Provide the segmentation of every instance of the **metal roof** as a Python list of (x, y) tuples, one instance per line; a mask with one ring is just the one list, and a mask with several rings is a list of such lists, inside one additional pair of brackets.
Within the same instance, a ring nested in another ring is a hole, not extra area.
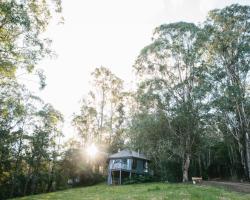
[(109, 159), (120, 158), (127, 158), (131, 157), (145, 160), (150, 160), (142, 153), (136, 152), (131, 150), (125, 149), (121, 151), (116, 153), (109, 156)]

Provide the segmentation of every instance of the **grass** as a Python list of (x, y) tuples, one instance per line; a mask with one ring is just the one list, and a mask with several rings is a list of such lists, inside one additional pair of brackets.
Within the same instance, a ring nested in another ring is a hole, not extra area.
[(70, 200), (145, 200), (149, 199), (152, 200), (192, 200), (250, 200), (250, 194), (243, 194), (232, 192), (227, 191), (223, 189), (219, 188), (198, 185), (184, 184), (178, 184), (156, 183), (149, 183), (145, 184), (140, 184), (117, 186), (109, 186), (105, 184), (101, 184), (94, 186), (71, 189), (61, 191), (38, 195), (28, 196), (29, 197), (18, 198), (18, 200)]

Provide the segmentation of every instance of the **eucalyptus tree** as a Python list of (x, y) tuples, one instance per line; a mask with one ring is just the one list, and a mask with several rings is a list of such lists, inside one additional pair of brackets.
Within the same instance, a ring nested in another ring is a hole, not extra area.
[(96, 108), (90, 105), (89, 105), (87, 101), (83, 99), (81, 102), (80, 112), (79, 114), (75, 114), (73, 120), (72, 119), (72, 124), (75, 128), (77, 130), (78, 134), (82, 140), (81, 143), (82, 146), (84, 146), (92, 142), (97, 142), (96, 140), (98, 133), (98, 129), (97, 112)]
[[(0, 123), (1, 127), (0, 132), (0, 194), (0, 198), (12, 197), (18, 195), (26, 194), (31, 192), (29, 185), (33, 184), (33, 191), (41, 192), (47, 190), (41, 187), (36, 189), (37, 182), (42, 184), (50, 190), (50, 183), (55, 181), (55, 165), (58, 157), (59, 139), (61, 136), (61, 128), (60, 124), (62, 120), (61, 114), (53, 108), (43, 103), (39, 98), (32, 95), (24, 86), (12, 81), (0, 88), (0, 95), (1, 99), (0, 110)], [(42, 177), (37, 171), (44, 172)]]
[(249, 116), (250, 112), (249, 74), (250, 66), (250, 7), (235, 4), (222, 9), (218, 9), (210, 11), (205, 22), (204, 30), (207, 34), (206, 45), (203, 47), (206, 55), (206, 61), (209, 66), (210, 72), (210, 77), (213, 84), (213, 91), (211, 100), (213, 109), (215, 110), (219, 119), (218, 122), (223, 133), (230, 133), (232, 137), (238, 145), (238, 152), (240, 153), (241, 161), (245, 171), (245, 175), (249, 180), (250, 176), (250, 141), (249, 137), (250, 125), (250, 120)]
[[(62, 135), (61, 126), (63, 119), (61, 113), (56, 110), (49, 104), (44, 104), (43, 106), (34, 113), (33, 112), (32, 127), (32, 131), (28, 141), (29, 150), (28, 154), (31, 156), (27, 157), (27, 162), (29, 165), (29, 173), (26, 179), (25, 187), (29, 184), (32, 185), (30, 189), (32, 194), (42, 191), (49, 191), (52, 189), (52, 185), (55, 180), (55, 165), (59, 155), (60, 155), (60, 139)], [(28, 188), (23, 188), (25, 193)]]
[(52, 17), (54, 12), (61, 13), (61, 4), (60, 0), (36, 0), (38, 1), (28, 0), (25, 1), (21, 0), (4, 0), (0, 2), (0, 75), (1, 79), (4, 77), (15, 77), (17, 69), (24, 69), (29, 72), (32, 72), (36, 64), (40, 60), (46, 55), (50, 54), (51, 51), (49, 47), (50, 40), (42, 36), (42, 33), (45, 32)]
[(188, 172), (190, 164), (190, 160), (193, 155), (200, 140), (202, 132), (202, 123), (201, 116), (203, 115), (200, 109), (206, 96), (209, 86), (204, 84), (204, 72), (205, 67), (201, 61), (200, 45), (203, 40), (200, 28), (191, 23), (180, 22), (178, 23), (166, 24), (156, 28), (154, 34), (152, 43), (143, 49), (136, 61), (135, 67), (140, 85), (139, 90), (141, 105), (141, 110), (145, 110), (149, 113), (155, 113), (161, 110), (166, 116), (166, 122), (169, 126), (166, 132), (165, 140), (171, 144), (172, 152), (182, 160), (183, 182), (188, 181)]
[[(1, 122), (0, 127), (0, 131), (5, 133), (1, 138), (3, 142), (7, 138), (12, 137), (5, 134), (7, 134), (6, 130), (12, 129), (16, 125), (15, 122), (19, 122), (23, 117), (24, 113), (22, 97), (23, 92), (23, 96), (27, 96), (24, 91), (24, 87), (18, 82), (17, 71), (27, 73), (33, 72), (36, 64), (40, 60), (45, 56), (51, 54), (51, 50), (49, 48), (49, 39), (43, 37), (41, 33), (45, 32), (54, 12), (59, 13), (61, 12), (61, 4), (60, 0), (40, 0), (36, 1), (30, 0), (24, 1), (20, 0), (4, 0), (0, 2), (0, 91), (0, 103), (1, 109), (0, 120)], [(45, 86), (45, 78), (41, 70), (35, 73), (41, 78), (41, 88)]]
[[(0, 88), (0, 178), (1, 176), (0, 183), (0, 191), (4, 196), (4, 189), (6, 184), (12, 179), (12, 182), (15, 182), (16, 175), (18, 170), (18, 164), (21, 156), (20, 153), (22, 149), (21, 141), (22, 141), (23, 130), (22, 130), (25, 114), (26, 113), (24, 103), (24, 97), (27, 93), (15, 83), (6, 84)], [(13, 160), (16, 156), (17, 159), (13, 167)]]
[[(20, 77), (33, 73), (40, 77), (40, 86), (42, 89), (45, 85), (45, 77), (41, 70), (36, 69), (37, 63), (44, 57), (52, 54), (50, 47), (51, 41), (43, 35), (55, 13), (61, 13), (61, 4), (60, 0), (40, 0), (36, 1), (30, 0), (4, 0), (0, 2), (0, 145), (0, 158), (1, 162), (0, 171), (0, 198), (6, 198), (15, 195), (19, 195), (23, 193), (24, 180), (27, 174), (27, 169), (29, 169), (29, 163), (31, 148), (28, 144), (31, 139), (37, 136), (34, 132), (29, 132), (33, 130), (30, 123), (34, 114), (38, 110), (37, 105), (42, 103), (39, 99), (31, 94), (20, 82)], [(54, 145), (50, 144), (50, 148)]]
[(123, 96), (122, 92), (123, 88), (123, 81), (108, 69), (104, 67), (100, 67), (95, 69), (92, 74), (93, 79), (92, 84), (92, 90), (90, 93), (91, 101), (95, 102), (95, 105), (97, 109), (98, 117), (98, 133), (101, 137), (100, 140), (105, 139), (110, 145), (112, 141), (112, 137), (116, 131), (115, 129), (120, 127), (121, 124), (120, 119), (120, 115), (122, 111), (122, 100)]
[(123, 83), (121, 79), (111, 72), (108, 68), (102, 67), (95, 69), (91, 74), (92, 76), (91, 89), (86, 97), (82, 102), (80, 114), (74, 116), (72, 123), (77, 129), (80, 135), (84, 139), (84, 143), (88, 144), (93, 142), (109, 146), (108, 148), (115, 144), (116, 140), (119, 140), (121, 137), (123, 129), (124, 115), (124, 100)]

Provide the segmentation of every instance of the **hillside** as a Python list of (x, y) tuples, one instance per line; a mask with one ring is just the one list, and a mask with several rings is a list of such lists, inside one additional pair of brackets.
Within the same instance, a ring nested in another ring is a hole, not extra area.
[(119, 186), (108, 186), (104, 184), (94, 186), (71, 189), (62, 191), (39, 195), (35, 195), (27, 197), (22, 198), (18, 198), (18, 200), (60, 200), (70, 200), (68, 199), (75, 200), (113, 200), (129, 200), (133, 199), (140, 200), (150, 199), (159, 200), (168, 199), (181, 200), (185, 199), (186, 200), (190, 199), (195, 200), (218, 200), (216, 199), (225, 200), (250, 200), (250, 194), (243, 194), (226, 191), (218, 188), (206, 186), (193, 185), (185, 184), (177, 184), (155, 183), (148, 183), (146, 184), (142, 184)]

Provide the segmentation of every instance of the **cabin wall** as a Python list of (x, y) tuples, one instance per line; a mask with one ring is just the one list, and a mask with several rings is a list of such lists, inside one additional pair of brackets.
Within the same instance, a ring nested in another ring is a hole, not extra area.
[(136, 172), (141, 173), (145, 172), (144, 171), (144, 164), (143, 160), (137, 159), (136, 163), (137, 161)]
[(128, 159), (128, 169), (131, 170), (132, 168), (132, 159)]

